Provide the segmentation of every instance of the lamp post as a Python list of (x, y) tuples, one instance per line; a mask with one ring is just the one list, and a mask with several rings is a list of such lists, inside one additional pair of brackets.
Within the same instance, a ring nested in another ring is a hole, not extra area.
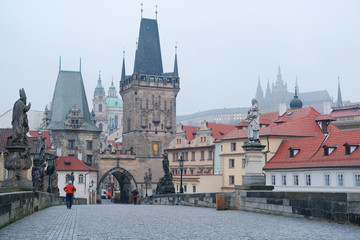
[(182, 177), (183, 173), (184, 164), (184, 160), (182, 156), (180, 156), (179, 160), (177, 161), (179, 161), (181, 178), (180, 179), (180, 193), (183, 193), (184, 192), (183, 189)]
[(46, 173), (48, 176), (48, 185), (47, 192), (51, 193), (51, 176), (54, 172), (55, 170), (54, 161), (53, 157), (49, 155), (47, 158), (48, 165), (47, 168)]
[(146, 172), (144, 177), (145, 189), (146, 194), (145, 195), (146, 199), (148, 197), (147, 188), (148, 183), (149, 179), (147, 172)]

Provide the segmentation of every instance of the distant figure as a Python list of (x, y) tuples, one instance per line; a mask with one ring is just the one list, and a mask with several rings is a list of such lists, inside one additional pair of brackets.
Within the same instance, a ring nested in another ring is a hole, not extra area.
[(71, 209), (73, 202), (73, 197), (74, 193), (76, 190), (76, 188), (72, 185), (72, 181), (69, 181), (68, 186), (67, 184), (64, 188), (64, 191), (66, 191), (66, 204), (68, 209)]
[(26, 100), (27, 100), (25, 92), (23, 88), (19, 90), (20, 92), (20, 99), (17, 100), (14, 105), (13, 110), (12, 123), (13, 127), (12, 132), (12, 139), (11, 144), (14, 145), (26, 145), (27, 140), (26, 139), (26, 135), (29, 131), (28, 120), (26, 112), (30, 111), (31, 104), (26, 105)]
[(135, 206), (137, 203), (137, 198), (139, 193), (137, 189), (136, 189), (131, 192), (133, 197), (133, 202)]
[(252, 143), (259, 143), (259, 134), (260, 126), (259, 122), (260, 116), (260, 111), (259, 109), (257, 100), (254, 98), (252, 100), (252, 105), (250, 109), (249, 108), (247, 116), (248, 124), (248, 134), (249, 142)]

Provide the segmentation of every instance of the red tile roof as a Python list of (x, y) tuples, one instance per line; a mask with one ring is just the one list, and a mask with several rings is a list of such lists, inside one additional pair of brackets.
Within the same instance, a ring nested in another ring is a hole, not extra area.
[(45, 140), (45, 142), (47, 147), (50, 148), (51, 148), (50, 135), (49, 131), (45, 130), (40, 130), (42, 131), (29, 131), (29, 133), (32, 137), (36, 137), (36, 138), (40, 136), (47, 138)]
[[(94, 168), (87, 165), (83, 162), (77, 158), (72, 156), (68, 156), (70, 157), (58, 157), (58, 158), (54, 160), (57, 171), (98, 171), (98, 170)], [(64, 163), (70, 163), (69, 167), (67, 164), (66, 164)]]
[(183, 126), (183, 130), (186, 131), (186, 138), (191, 141), (191, 140), (195, 138), (195, 134), (197, 129), (198, 129), (198, 127), (188, 126)]
[[(323, 135), (322, 131), (317, 123), (316, 124), (315, 118), (322, 116), (317, 111), (310, 107), (308, 108), (299, 109), (293, 110), (288, 110), (286, 113), (279, 117), (277, 116), (277, 112), (267, 114), (263, 114), (270, 123), (267, 127), (262, 127), (259, 132), (260, 136), (297, 136), (301, 137), (314, 136), (318, 136)], [(221, 139), (230, 139), (247, 138), (248, 134), (248, 130), (235, 128), (227, 134)], [(337, 127), (332, 124), (328, 128), (328, 132), (336, 132), (340, 131)], [(260, 122), (261, 124), (261, 117)]]
[[(274, 157), (265, 165), (264, 170), (277, 169), (294, 169), (305, 168), (328, 167), (360, 167), (360, 148), (358, 147), (354, 152), (349, 155), (345, 155), (345, 143), (360, 144), (360, 130), (351, 130), (347, 131), (334, 132), (327, 137), (322, 136), (307, 138), (290, 139), (286, 140), (282, 143)], [(332, 146), (337, 146), (333, 152), (327, 156), (324, 156), (324, 152), (323, 145)], [(289, 147), (298, 148), (301, 150), (292, 159), (290, 156)]]
[(220, 139), (226, 134), (233, 129), (234, 129), (234, 126), (232, 125), (221, 124), (213, 123), (208, 123), (208, 127), (212, 129), (212, 136), (217, 139)]
[(331, 112), (331, 116), (336, 118), (340, 117), (355, 116), (359, 116), (360, 114), (360, 109), (347, 109), (345, 110), (339, 110), (333, 111)]

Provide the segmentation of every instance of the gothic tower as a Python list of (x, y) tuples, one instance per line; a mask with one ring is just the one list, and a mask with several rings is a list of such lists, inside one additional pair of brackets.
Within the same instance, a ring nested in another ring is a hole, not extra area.
[(256, 93), (255, 98), (258, 102), (258, 104), (261, 110), (264, 106), (264, 97), (262, 87), (261, 89), (260, 76), (258, 79), (258, 84)]
[(180, 89), (180, 80), (178, 76), (177, 56), (175, 52), (174, 72), (164, 73), (163, 70), (157, 20), (153, 19), (141, 18), (138, 42), (135, 57), (134, 70), (132, 75), (128, 76), (125, 75), (125, 64), (124, 60), (120, 84), (120, 91), (123, 101), (123, 151), (131, 150), (136, 154), (136, 158), (140, 158), (142, 162), (157, 162), (156, 166), (160, 167), (162, 154), (172, 139), (172, 135), (176, 130), (176, 96)]
[(287, 85), (282, 79), (281, 70), (279, 64), (278, 69), (277, 79), (276, 81), (274, 85), (273, 83), (272, 90), (272, 105), (275, 111), (278, 107), (280, 103), (286, 103), (287, 99), (287, 93), (288, 93), (287, 89)]

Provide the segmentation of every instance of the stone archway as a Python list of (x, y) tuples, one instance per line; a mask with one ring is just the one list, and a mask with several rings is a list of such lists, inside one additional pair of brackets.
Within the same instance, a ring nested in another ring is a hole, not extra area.
[[(137, 184), (135, 179), (130, 172), (129, 173), (126, 169), (119, 167), (115, 167), (109, 170), (102, 176), (97, 185), (97, 197), (101, 197), (101, 187), (106, 178), (110, 175), (114, 176), (118, 182), (120, 187), (120, 203), (128, 203), (129, 199), (132, 190), (137, 189)], [(96, 201), (101, 202), (101, 199), (99, 199)]]

